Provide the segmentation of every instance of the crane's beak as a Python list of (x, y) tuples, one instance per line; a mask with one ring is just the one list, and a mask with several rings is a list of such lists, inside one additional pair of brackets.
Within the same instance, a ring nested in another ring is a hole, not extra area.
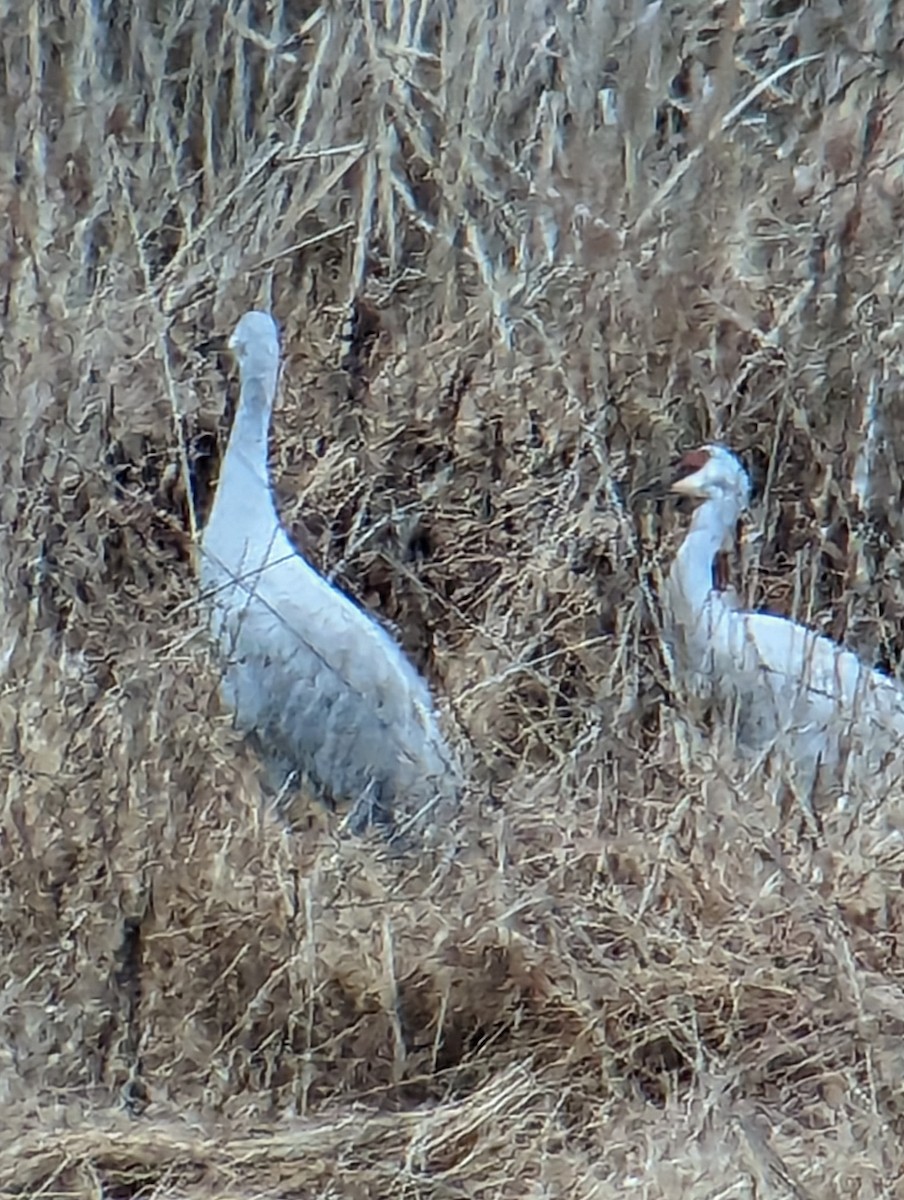
[(671, 492), (696, 498), (705, 498), (705, 493), (701, 490), (697, 476), (710, 460), (708, 449), (704, 448), (686, 453), (672, 470)]
[(669, 493), (689, 496), (698, 499), (703, 499), (706, 495), (700, 488), (696, 477), (709, 460), (709, 454), (705, 448), (687, 453), (679, 461), (664, 469), (661, 468), (652, 474), (644, 474), (628, 496), (631, 500), (646, 495), (661, 497)]
[(703, 498), (703, 493), (695, 481), (695, 475), (683, 476), (673, 479), (669, 487), (669, 491), (682, 495), (689, 496), (695, 498)]
[(669, 490), (670, 480), (670, 473), (659, 468), (651, 473), (644, 471), (628, 494), (629, 503), (644, 497), (660, 499), (666, 495)]
[(213, 334), (200, 342), (196, 343), (195, 348), (198, 353), (205, 355), (213, 355), (219, 353), (224, 353), (229, 349), (227, 335), (223, 334)]

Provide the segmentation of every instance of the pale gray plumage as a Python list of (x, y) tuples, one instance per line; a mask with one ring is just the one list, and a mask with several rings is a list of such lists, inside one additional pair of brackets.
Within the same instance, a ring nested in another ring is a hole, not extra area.
[(214, 505), (201, 540), (201, 583), (209, 604), (211, 630), (223, 660), (222, 695), (242, 730), (253, 733), (277, 785), (294, 769), (309, 779), (326, 798), (350, 802), (355, 831), (375, 820), (396, 832), (407, 825), (418, 829), (448, 815), (457, 797), (460, 777), (440, 732), (427, 686), (396, 643), (378, 623), (319, 575), (294, 548), (279, 520), (268, 474), (268, 434), (279, 369), (278, 330), (271, 316), (252, 310), (241, 318), (229, 342), (241, 369), (241, 395), (218, 482)]
[(713, 560), (734, 533), (751, 494), (748, 477), (738, 458), (723, 446), (708, 445), (683, 460), (683, 475), (672, 484), (673, 490), (702, 500), (668, 575), (665, 598), (666, 630), (678, 667), (693, 692), (715, 700), (732, 718), (741, 748), (761, 755), (776, 746), (783, 752), (799, 785), (808, 792), (822, 779), (840, 783), (848, 770), (862, 780), (881, 778), (886, 782), (904, 777), (904, 690), (899, 683), (862, 662), (855, 653), (808, 628), (775, 614), (745, 611), (713, 586)]

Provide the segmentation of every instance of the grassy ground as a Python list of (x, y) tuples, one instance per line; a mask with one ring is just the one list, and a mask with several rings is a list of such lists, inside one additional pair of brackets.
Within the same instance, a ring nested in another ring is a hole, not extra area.
[[(726, 739), (690, 719), (659, 639), (658, 584), (685, 518), (671, 503), (635, 496), (636, 488), (701, 439), (725, 439), (750, 462), (758, 492), (740, 566), (747, 599), (818, 625), (893, 670), (904, 660), (900, 399), (904, 106), (900, 13), (885, 0), (659, 5), (448, 0), (96, 3), (14, 0), (0, 14), (0, 452), (2, 456), (0, 689), (0, 1189), (6, 1194), (93, 1196), (904, 1197), (904, 901), (895, 788), (867, 820), (828, 812), (818, 837), (766, 782), (740, 775)], [(390, 622), (431, 681), (473, 781), (454, 862), (389, 860), (378, 841), (339, 841), (334, 820), (313, 808), (292, 837), (261, 811), (256, 760), (228, 726), (195, 603), (193, 535), (209, 500), (235, 380), (219, 339), (251, 304), (271, 305), (283, 328), (286, 365), (272, 461), (284, 517), (317, 565)]]

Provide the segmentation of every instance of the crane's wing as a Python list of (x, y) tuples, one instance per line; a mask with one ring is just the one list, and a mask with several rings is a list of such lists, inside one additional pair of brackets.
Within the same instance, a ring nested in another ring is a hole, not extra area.
[(773, 614), (724, 611), (720, 623), (724, 623), (731, 656), (741, 670), (754, 669), (764, 673), (773, 693), (791, 703), (797, 698), (807, 698), (819, 707), (834, 706), (841, 715), (849, 716), (868, 710), (900, 721), (904, 731), (904, 691), (889, 677), (865, 664), (855, 653), (801, 625)]
[(433, 705), (427, 684), (389, 633), (377, 621), (326, 580), (297, 554), (264, 566), (256, 580), (246, 583), (249, 599), (245, 619), (256, 627), (257, 640), (285, 661), (296, 660), (300, 668), (305, 659), (315, 660), (331, 671), (345, 685), (388, 712), (401, 705), (413, 704), (425, 721), (432, 718)]

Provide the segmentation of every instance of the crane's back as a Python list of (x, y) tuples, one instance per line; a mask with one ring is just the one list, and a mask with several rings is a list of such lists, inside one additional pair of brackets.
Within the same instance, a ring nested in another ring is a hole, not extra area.
[(697, 650), (697, 679), (707, 679), (711, 693), (735, 715), (739, 744), (758, 753), (778, 745), (796, 765), (800, 778), (810, 783), (820, 774), (853, 760), (861, 777), (887, 772), (904, 751), (904, 696), (894, 681), (867, 666), (853, 652), (803, 626), (771, 614), (731, 610), (715, 591), (701, 615), (701, 635), (691, 640)]
[[(243, 368), (243, 390), (223, 464), (214, 505), (202, 540), (201, 580), (210, 605), (210, 624), (223, 660), (222, 694), (239, 727), (255, 736), (276, 783), (291, 770), (301, 772), (327, 797), (352, 803), (357, 828), (373, 817), (388, 824), (439, 805), (436, 815), (448, 816), (457, 801), (460, 779), (440, 732), (427, 685), (392, 638), (378, 623), (324, 579), (296, 551), (279, 520), (267, 472), (267, 436), (276, 378), (271, 355), (254, 357), (255, 377), (246, 377), (248, 318), (264, 314), (246, 314), (233, 336)], [(256, 322), (250, 333), (270, 331)]]
[(835, 782), (858, 774), (861, 779), (888, 778), (889, 769), (899, 775), (904, 731), (904, 691), (892, 680), (869, 667), (849, 650), (797, 623), (772, 614), (742, 611), (713, 586), (713, 561), (736, 531), (738, 518), (750, 499), (749, 481), (740, 460), (725, 447), (709, 445), (683, 459), (684, 470), (671, 489), (702, 501), (669, 571), (665, 599), (666, 632), (679, 671), (685, 675), (691, 691), (714, 701), (736, 731), (738, 748), (760, 755), (778, 748), (805, 790), (827, 776)]

